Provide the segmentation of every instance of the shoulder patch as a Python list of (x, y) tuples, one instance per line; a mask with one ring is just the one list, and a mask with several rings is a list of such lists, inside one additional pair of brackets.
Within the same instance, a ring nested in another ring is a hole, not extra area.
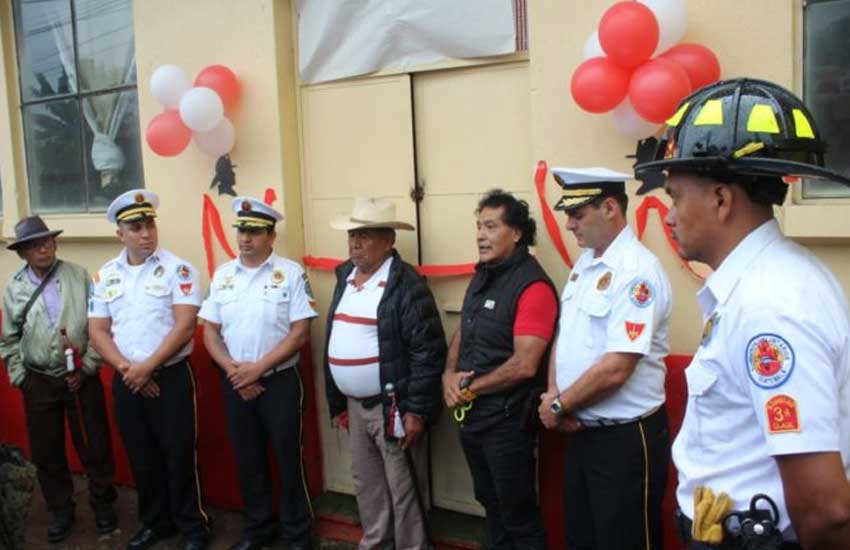
[(769, 434), (785, 433), (790, 432), (799, 432), (801, 429), (798, 409), (796, 400), (792, 397), (788, 395), (781, 394), (773, 397), (765, 403), (765, 411), (767, 423), (767, 429)]
[(190, 279), (191, 275), (191, 270), (189, 266), (185, 264), (180, 264), (177, 268), (178, 277), (182, 280), (186, 281)]
[(786, 382), (793, 372), (795, 361), (795, 354), (790, 343), (781, 336), (769, 333), (763, 333), (755, 336), (750, 340), (746, 348), (746, 363), (749, 376), (753, 383), (760, 388), (767, 389), (777, 388)]
[(630, 341), (634, 341), (641, 336), (643, 332), (645, 327), (645, 323), (636, 323), (628, 321), (625, 321), (625, 330), (628, 337)]
[(631, 302), (638, 307), (648, 307), (654, 300), (655, 292), (651, 284), (646, 279), (638, 279), (632, 283), (628, 291)]

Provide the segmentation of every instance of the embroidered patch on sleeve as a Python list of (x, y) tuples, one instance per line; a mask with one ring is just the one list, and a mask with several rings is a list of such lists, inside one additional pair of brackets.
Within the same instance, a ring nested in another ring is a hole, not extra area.
[(799, 415), (796, 400), (788, 395), (781, 394), (773, 397), (765, 403), (768, 433), (772, 434), (801, 431)]
[(636, 323), (625, 321), (625, 327), (626, 333), (630, 341), (634, 341), (641, 336), (643, 332), (645, 327), (645, 323)]
[(769, 333), (763, 333), (757, 335), (750, 340), (746, 349), (746, 363), (749, 376), (753, 383), (760, 388), (769, 389), (777, 388), (786, 382), (793, 372), (795, 361), (795, 355), (792, 347), (784, 338), (778, 335)]
[(179, 287), (184, 296), (188, 296), (191, 292), (192, 290), (192, 286), (193, 286), (191, 282), (187, 283), (180, 283)]
[(647, 307), (654, 301), (654, 291), (650, 283), (646, 280), (636, 280), (631, 286), (629, 290), (629, 298), (633, 304), (639, 307)]
[(177, 271), (178, 275), (181, 280), (189, 280), (191, 275), (191, 270), (188, 265), (184, 264), (178, 265)]

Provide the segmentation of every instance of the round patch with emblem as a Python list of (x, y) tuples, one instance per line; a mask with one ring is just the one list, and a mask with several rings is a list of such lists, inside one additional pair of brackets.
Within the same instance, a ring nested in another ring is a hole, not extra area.
[(792, 347), (784, 338), (778, 335), (769, 333), (762, 333), (752, 338), (749, 342), (746, 349), (746, 362), (749, 376), (753, 383), (759, 387), (767, 389), (777, 388), (786, 382), (793, 372), (795, 361), (795, 355)]
[(189, 280), (191, 275), (191, 271), (189, 267), (185, 264), (178, 265), (177, 271), (178, 275), (181, 280)]
[(612, 272), (608, 271), (602, 275), (597, 281), (596, 287), (598, 291), (603, 291), (609, 288), (612, 278)]
[(162, 277), (165, 271), (163, 266), (161, 265), (160, 265), (155, 268), (153, 272), (153, 276), (157, 278)]
[(273, 283), (278, 284), (282, 283), (284, 281), (285, 277), (284, 272), (281, 270), (274, 270), (272, 274), (272, 279)]
[(252, 206), (250, 202), (248, 201), (243, 201), (241, 205), (241, 210), (245, 211), (247, 212), (252, 210)]
[(639, 307), (647, 307), (654, 301), (654, 292), (649, 282), (645, 280), (636, 280), (631, 286), (629, 290), (629, 298), (633, 304)]

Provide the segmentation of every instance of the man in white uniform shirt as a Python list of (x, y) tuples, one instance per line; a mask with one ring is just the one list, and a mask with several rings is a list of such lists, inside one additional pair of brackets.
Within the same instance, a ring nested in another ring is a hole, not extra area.
[(571, 550), (645, 550), (660, 548), (662, 541), (661, 508), (669, 465), (669, 437), (664, 388), (666, 370), (663, 360), (668, 351), (668, 333), (671, 311), (671, 291), (669, 282), (657, 258), (638, 241), (626, 220), (627, 199), (624, 182), (631, 176), (604, 169), (555, 169), (552, 173), (563, 188), (563, 196), (554, 209), (567, 213), (567, 229), (575, 233), (579, 246), (585, 249), (573, 268), (563, 292), (555, 351), (550, 358), (549, 389), (541, 398), (540, 415), (545, 427), (570, 433), (566, 446), (565, 491), (566, 546)]
[(201, 301), (198, 273), (190, 264), (158, 246), (158, 234), (155, 219), (159, 199), (154, 192), (139, 189), (126, 192), (113, 201), (107, 211), (107, 219), (118, 226), (117, 235), (125, 247), (119, 256), (106, 263), (94, 276), (94, 292), (88, 308), (90, 343), (116, 371), (112, 386), (117, 424), (126, 449), (138, 493), (139, 517), (143, 527), (129, 540), (129, 550), (148, 548), (179, 531), (185, 536), (187, 550), (207, 549), (210, 537), (208, 517), (203, 507), (196, 460), (196, 435), (195, 384), (189, 357), (192, 350), (197, 314)]
[[(846, 298), (833, 274), (809, 251), (784, 237), (773, 215), (773, 205), (782, 205), (789, 183), (803, 176), (828, 179), (850, 185), (849, 179), (823, 168), (825, 146), (806, 107), (792, 93), (772, 83), (758, 80), (738, 79), (713, 84), (684, 99), (653, 159), (639, 159), (635, 172), (648, 183), (638, 193), (660, 185), (659, 171), (666, 170), (666, 189), (673, 203), (666, 219), (685, 259), (704, 262), (714, 269), (697, 295), (705, 325), (700, 345), (686, 373), (689, 393), (685, 419), (673, 447), (673, 459), (679, 471), (678, 497), (680, 528), (690, 548), (846, 550), (850, 544), (850, 319)], [(721, 521), (730, 508), (734, 510), (728, 522)]]
[(338, 216), (330, 223), (334, 229), (347, 231), (350, 259), (336, 269), (337, 283), (329, 310), (325, 362), (326, 389), (331, 417), (350, 430), (353, 478), (364, 534), (359, 547), (363, 550), (390, 548), (412, 550), (430, 547), (425, 518), (427, 503), (427, 448), (424, 433), (438, 411), (442, 368), (446, 358), (446, 342), (434, 298), (422, 277), (395, 251), (395, 230), (413, 230), (413, 226), (395, 219), (395, 204), (382, 200), (357, 198), (351, 214)]
[[(302, 467), (301, 444), (303, 389), (298, 369), (301, 349), (309, 339), (311, 318), (316, 317), (307, 276), (299, 264), (274, 253), (275, 225), (284, 218), (278, 211), (253, 198), (237, 197), (232, 202), (235, 211), (239, 257), (219, 267), (213, 276), (209, 297), (205, 300), (199, 316), (205, 320), (204, 342), (212, 358), (220, 368), (230, 437), (234, 445), (243, 502), (244, 529), (242, 539), (231, 547), (235, 550), (253, 550), (263, 548), (279, 537), (292, 549), (307, 549), (310, 545), (311, 510)], [(267, 450), (270, 443), (280, 474), (280, 520), (274, 512), (273, 493)]]

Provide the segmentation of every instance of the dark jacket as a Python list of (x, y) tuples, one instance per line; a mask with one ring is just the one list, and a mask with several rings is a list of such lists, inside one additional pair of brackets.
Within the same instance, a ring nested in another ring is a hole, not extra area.
[[(462, 326), (457, 371), (472, 371), (480, 376), (499, 368), (514, 354), (513, 328), (520, 296), (533, 283), (542, 281), (552, 289), (554, 299), (558, 296), (554, 285), (536, 259), (530, 255), (525, 246), (518, 248), (510, 257), (494, 265), (478, 264), (474, 275), (465, 294), (462, 311)], [(484, 429), (507, 417), (522, 416), (523, 424), (528, 420), (527, 415), (536, 413), (537, 398), (546, 388), (548, 358), (550, 342), (535, 376), (501, 392), (478, 396), (462, 427), (469, 429)]]
[[(433, 421), (439, 409), (441, 397), (441, 378), (447, 355), (446, 340), (434, 298), (424, 279), (394, 250), (386, 287), (377, 308), (380, 382), (382, 389), (388, 381), (394, 384), (399, 411), (402, 416), (408, 412), (418, 415), (427, 423)], [(335, 312), (347, 284), (346, 280), (354, 267), (350, 260), (336, 268), (337, 281), (329, 311), (327, 322), (324, 361), (326, 391), (331, 419), (346, 410), (346, 398), (335, 384), (328, 361), (328, 350)]]

